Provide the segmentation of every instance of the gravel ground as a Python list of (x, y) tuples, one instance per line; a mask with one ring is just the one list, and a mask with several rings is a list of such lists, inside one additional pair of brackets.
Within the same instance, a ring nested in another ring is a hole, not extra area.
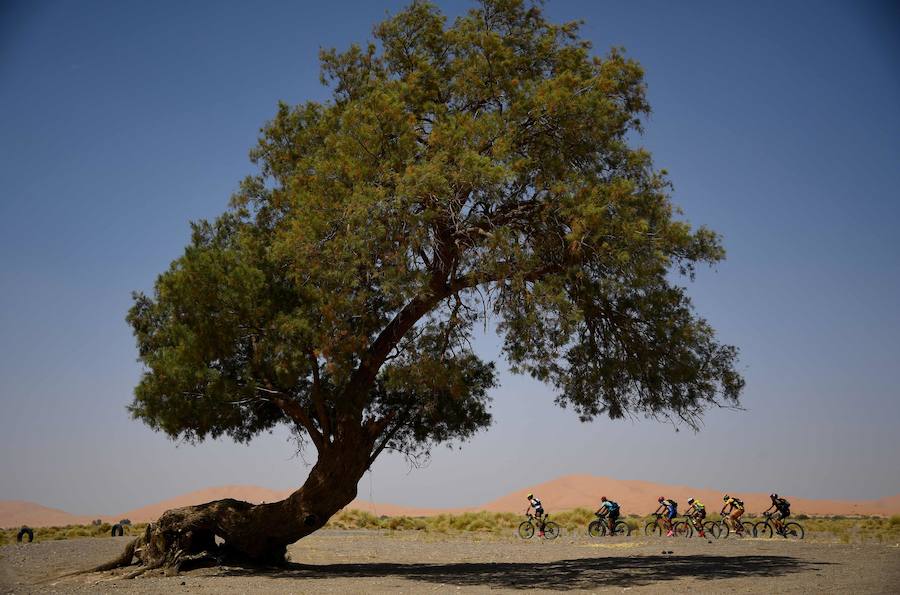
[(398, 593), (471, 593), (528, 589), (559, 591), (717, 592), (900, 593), (900, 548), (896, 545), (852, 545), (811, 541), (797, 542), (755, 539), (714, 541), (635, 537), (591, 541), (587, 536), (564, 536), (554, 542), (479, 535), (441, 535), (413, 532), (321, 531), (289, 548), (291, 563), (285, 568), (252, 571), (227, 567), (199, 569), (169, 577), (156, 572), (128, 580), (121, 571), (57, 578), (62, 574), (101, 563), (118, 554), (129, 538), (93, 538), (0, 547), (0, 593), (64, 592), (303, 593), (311, 592)]

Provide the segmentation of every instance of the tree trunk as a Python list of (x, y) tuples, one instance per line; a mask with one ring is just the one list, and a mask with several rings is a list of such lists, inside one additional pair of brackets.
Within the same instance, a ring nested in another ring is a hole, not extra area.
[(127, 548), (122, 556), (95, 569), (104, 570), (132, 564), (135, 558), (141, 565), (138, 573), (155, 568), (163, 568), (178, 571), (183, 565), (225, 561), (263, 565), (284, 563), (287, 546), (321, 528), (330, 517), (350, 503), (356, 496), (358, 482), (368, 467), (373, 442), (365, 438), (343, 436), (342, 440), (322, 446), (316, 463), (303, 486), (283, 501), (256, 505), (233, 499), (225, 499), (198, 505), (168, 510), (139, 537), (127, 546), (133, 550), (133, 557)]

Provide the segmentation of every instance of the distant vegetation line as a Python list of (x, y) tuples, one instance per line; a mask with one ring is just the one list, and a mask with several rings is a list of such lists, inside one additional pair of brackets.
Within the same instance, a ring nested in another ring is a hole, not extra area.
[[(512, 513), (490, 512), (472, 512), (424, 517), (397, 516), (388, 517), (357, 510), (344, 510), (333, 517), (325, 528), (332, 529), (358, 529), (392, 531), (420, 531), (438, 534), (452, 534), (475, 533), (487, 536), (511, 534), (525, 517)], [(791, 517), (803, 521), (808, 538), (847, 543), (870, 542), (888, 543), (900, 542), (900, 514), (888, 518), (871, 516), (855, 517), (834, 516), (822, 517), (809, 517), (804, 514)], [(72, 525), (61, 527), (39, 527), (34, 529), (34, 542), (96, 537), (110, 537), (111, 525), (105, 523), (100, 525)], [(595, 518), (591, 510), (581, 508), (550, 515), (549, 517), (570, 533), (585, 534), (587, 524)], [(19, 528), (0, 529), (0, 545), (15, 544)], [(635, 530), (640, 529), (649, 517), (631, 514), (623, 519)], [(126, 528), (126, 535), (140, 535), (147, 525), (139, 523)], [(710, 519), (717, 520), (719, 515), (710, 515)]]

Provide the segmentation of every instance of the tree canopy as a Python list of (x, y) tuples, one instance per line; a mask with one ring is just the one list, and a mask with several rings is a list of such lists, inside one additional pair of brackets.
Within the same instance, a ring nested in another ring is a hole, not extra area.
[(242, 181), (228, 208), (218, 219), (194, 223), (190, 245), (157, 280), (152, 295), (137, 294), (129, 315), (145, 370), (130, 408), (135, 417), (173, 437), (195, 440), (226, 435), (242, 442), (283, 422), (323, 451), (357, 430), (371, 437), (371, 459), (387, 448), (417, 454), (437, 443), (466, 438), (490, 423), (489, 392), (497, 380), (494, 363), (483, 361), (470, 345), (476, 324), (496, 324), (510, 368), (546, 382), (559, 405), (570, 407), (584, 420), (635, 414), (674, 419), (695, 427), (706, 407), (737, 404), (744, 381), (735, 369), (737, 348), (718, 343), (711, 326), (695, 313), (681, 281), (691, 279), (696, 265), (718, 263), (725, 255), (718, 235), (706, 228), (692, 228), (672, 205), (670, 181), (637, 143), (648, 107), (642, 68), (618, 49), (597, 57), (575, 23), (551, 24), (537, 5), (520, 0), (484, 0), (450, 24), (434, 5), (418, 1), (375, 27), (372, 44), (321, 52), (321, 78), (331, 91), (330, 101), (279, 106), (250, 155), (260, 172)]

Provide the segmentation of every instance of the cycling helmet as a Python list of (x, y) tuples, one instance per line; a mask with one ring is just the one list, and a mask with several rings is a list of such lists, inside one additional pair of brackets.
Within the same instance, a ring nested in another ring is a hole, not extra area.
[(664, 501), (664, 497), (662, 496), (661, 495), (658, 499), (658, 502), (662, 503)]
[(687, 502), (689, 505), (694, 503), (694, 498), (689, 498), (687, 501)]
[(770, 498), (773, 500), (777, 499), (778, 497), (777, 493), (772, 493), (771, 495), (770, 493)]
[(727, 494), (726, 493), (723, 497), (723, 501), (727, 501), (729, 499), (729, 495)]
[(601, 499), (602, 502), (606, 502), (607, 500), (608, 499), (604, 496), (602, 496)]
[(531, 499), (534, 497), (533, 493), (528, 493), (530, 494), (527, 494), (526, 498), (530, 500)]

